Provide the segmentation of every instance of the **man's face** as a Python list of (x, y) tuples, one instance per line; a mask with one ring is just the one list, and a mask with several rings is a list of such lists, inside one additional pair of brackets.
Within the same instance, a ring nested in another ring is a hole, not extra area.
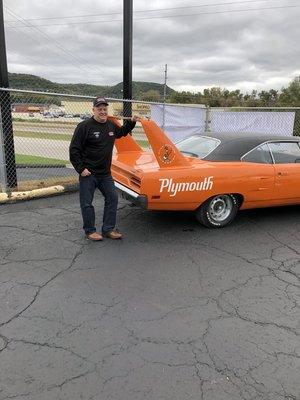
[(106, 105), (102, 104), (100, 104), (100, 105), (96, 107), (96, 106), (93, 107), (93, 111), (95, 119), (100, 122), (106, 122), (107, 120), (108, 112), (108, 108)]

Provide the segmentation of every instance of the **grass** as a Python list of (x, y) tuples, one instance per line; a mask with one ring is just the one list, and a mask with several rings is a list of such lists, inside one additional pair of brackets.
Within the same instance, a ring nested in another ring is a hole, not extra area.
[(136, 141), (142, 148), (146, 148), (150, 147), (149, 142), (146, 140), (136, 140)]
[(15, 131), (14, 134), (17, 137), (21, 137), (32, 138), (48, 140), (55, 140), (70, 141), (72, 137), (72, 135), (68, 134), (45, 133), (40, 132), (20, 131)]
[(57, 159), (49, 158), (37, 156), (18, 154), (16, 154), (16, 164), (29, 165), (66, 165), (68, 161)]
[[(51, 140), (55, 140), (70, 141), (72, 137), (72, 135), (68, 134), (45, 133), (39, 132), (19, 131), (15, 130), (17, 131), (14, 131), (14, 135), (17, 137), (34, 138), (38, 139)], [(136, 140), (139, 145), (144, 148), (149, 146), (149, 142), (146, 140)]]
[(73, 125), (75, 126), (80, 122), (76, 121), (64, 121), (53, 119), (55, 120), (49, 119), (51, 120), (46, 119), (45, 121), (44, 119), (30, 118), (25, 119), (19, 118), (12, 118), (13, 123), (24, 123), (24, 125), (27, 125), (31, 123), (37, 124), (47, 125), (45, 124), (52, 125), (61, 125), (59, 124), (66, 125)]

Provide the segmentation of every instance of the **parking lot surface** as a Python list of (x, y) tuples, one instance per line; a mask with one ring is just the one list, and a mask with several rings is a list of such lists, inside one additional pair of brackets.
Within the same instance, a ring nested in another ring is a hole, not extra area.
[[(150, 212), (133, 207), (121, 199), (119, 204), (118, 226), (125, 236), (120, 242), (107, 239), (100, 243), (88, 242), (82, 234), (78, 197), (76, 193), (27, 202), (0, 206), (0, 399), (31, 400), (291, 400), (300, 399), (300, 222), (299, 207), (292, 207), (240, 212), (236, 220), (225, 229), (211, 230), (198, 225), (191, 213)], [(95, 200), (99, 228), (103, 203), (100, 194)]]

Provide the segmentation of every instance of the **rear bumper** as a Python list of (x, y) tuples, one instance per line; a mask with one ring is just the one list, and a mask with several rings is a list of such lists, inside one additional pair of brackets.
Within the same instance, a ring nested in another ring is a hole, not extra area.
[(148, 204), (148, 200), (146, 195), (141, 195), (137, 193), (123, 185), (118, 182), (115, 181), (115, 186), (118, 191), (121, 195), (122, 197), (138, 206), (146, 209)]

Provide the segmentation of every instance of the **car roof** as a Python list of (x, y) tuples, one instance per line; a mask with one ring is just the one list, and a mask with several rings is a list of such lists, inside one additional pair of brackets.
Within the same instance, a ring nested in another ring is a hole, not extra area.
[(204, 160), (219, 161), (239, 161), (242, 156), (254, 148), (266, 142), (279, 141), (296, 141), (300, 142), (300, 137), (292, 136), (274, 135), (258, 133), (254, 133), (240, 132), (236, 133), (230, 132), (210, 132), (201, 134), (201, 136), (211, 137), (220, 140), (220, 144), (209, 154), (203, 158)]

